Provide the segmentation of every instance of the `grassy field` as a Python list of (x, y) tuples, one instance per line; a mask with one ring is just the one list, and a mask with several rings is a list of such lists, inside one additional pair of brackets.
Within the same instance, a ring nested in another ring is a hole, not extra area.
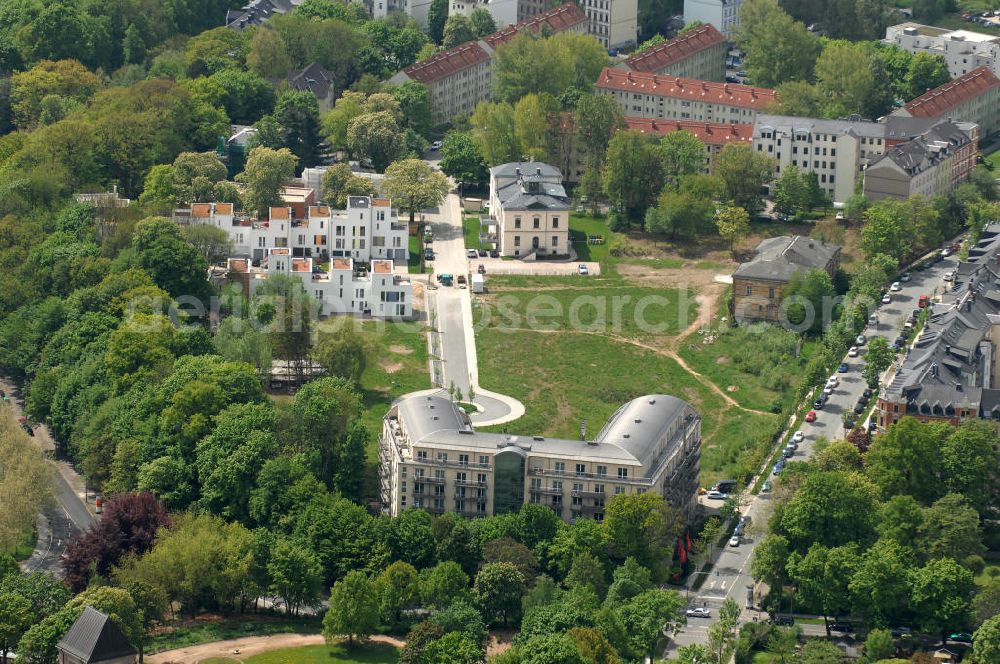
[(480, 236), (480, 224), (479, 217), (475, 215), (467, 215), (463, 217), (463, 230), (466, 249), (481, 249)]
[(144, 649), (147, 654), (206, 643), (250, 636), (291, 633), (319, 633), (321, 626), (319, 619), (294, 619), (280, 618), (268, 619), (246, 616), (239, 620), (225, 620), (213, 622), (202, 621), (177, 627), (152, 636)]
[(421, 273), (421, 262), (423, 251), (423, 245), (421, 236), (417, 235), (408, 237), (408, 273)]
[[(582, 261), (593, 261), (600, 262), (603, 270), (610, 257), (609, 250), (609, 244), (615, 236), (620, 235), (609, 230), (604, 217), (593, 217), (570, 214), (569, 227), (570, 240), (578, 255), (578, 259)], [(603, 236), (605, 240), (603, 244), (588, 244), (587, 239), (588, 235)]]
[[(541, 290), (530, 287), (512, 289), (508, 280), (506, 290), (476, 301), (474, 316), (476, 327), (489, 327), (501, 331), (525, 328), (543, 331), (582, 331), (634, 338), (645, 338), (675, 335), (697, 318), (697, 306), (693, 292), (686, 290), (635, 287), (622, 282), (604, 281), (568, 277), (558, 284), (547, 283)], [(500, 291), (502, 282), (490, 284), (494, 290)]]
[(371, 643), (349, 650), (345, 644), (332, 647), (322, 645), (278, 650), (253, 656), (245, 660), (245, 664), (393, 664), (398, 661), (398, 650), (389, 644)]
[(480, 380), (483, 386), (513, 396), (527, 405), (525, 417), (510, 425), (510, 430), (527, 435), (542, 435), (577, 439), (582, 418), (586, 419), (589, 436), (595, 435), (617, 408), (630, 399), (649, 393), (665, 393), (687, 400), (702, 414), (702, 479), (704, 484), (737, 474), (743, 469), (761, 461), (780, 425), (779, 416), (744, 412), (728, 406), (720, 396), (683, 369), (672, 359), (645, 349), (597, 335), (575, 333), (505, 332), (487, 327), (477, 332), (477, 342)]

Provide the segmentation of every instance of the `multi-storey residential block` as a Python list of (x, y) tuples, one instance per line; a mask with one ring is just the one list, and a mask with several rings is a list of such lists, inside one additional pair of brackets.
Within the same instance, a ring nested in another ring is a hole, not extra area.
[(596, 84), (597, 93), (612, 95), (628, 116), (715, 123), (750, 124), (754, 122), (758, 113), (778, 100), (775, 90), (749, 86), (705, 81), (640, 72), (629, 71), (608, 67), (603, 70)]
[(437, 54), (426, 60), (414, 64), (398, 72), (390, 79), (390, 83), (399, 85), (412, 80), (424, 84), (428, 89), (434, 123), (446, 122), (456, 115), (471, 113), (477, 103), (489, 100), (492, 87), (491, 59), (497, 47), (510, 40), (521, 31), (556, 33), (564, 31), (587, 32), (588, 19), (581, 9), (571, 2), (560, 6), (531, 17), (515, 25), (504, 28), (479, 40), (468, 42)]
[(988, 67), (979, 67), (912, 100), (891, 114), (906, 117), (947, 119), (978, 124), (982, 137), (990, 135), (1000, 127), (1000, 79)]
[(995, 73), (1000, 74), (1000, 39), (993, 35), (964, 30), (952, 30), (908, 22), (887, 27), (884, 43), (894, 45), (913, 54), (922, 52), (943, 57), (947, 62), (949, 72), (953, 78), (962, 76), (979, 67), (988, 67)]
[(490, 168), (490, 217), (488, 224), (497, 228), (496, 240), (501, 256), (522, 258), (569, 254), (569, 200), (562, 183), (562, 172), (551, 165), (538, 162), (514, 162)]
[(379, 450), (379, 492), (383, 512), (394, 516), (409, 508), (422, 508), (432, 513), (454, 512), (472, 517), (514, 512), (527, 502), (545, 505), (566, 521), (584, 518), (603, 520), (607, 503), (614, 495), (655, 492), (691, 518), (696, 504), (700, 454), (700, 416), (688, 403), (668, 395), (646, 395), (625, 404), (611, 418), (595, 439), (578, 441), (475, 431), (466, 413), (449, 399), (437, 396), (414, 396), (395, 403), (385, 417)]
[(685, 25), (697, 20), (714, 26), (725, 35), (728, 40), (733, 41), (735, 32), (740, 24), (739, 10), (744, 0), (684, 0), (683, 7), (683, 14)]
[(708, 81), (725, 81), (725, 61), (728, 51), (728, 41), (714, 26), (707, 24), (694, 29), (672, 40), (655, 45), (631, 56), (617, 66), (619, 69)]
[(259, 266), (244, 258), (232, 258), (227, 261), (227, 280), (241, 285), (247, 297), (252, 297), (260, 285), (270, 277), (281, 274), (297, 277), (301, 280), (304, 290), (319, 303), (321, 315), (347, 314), (366, 315), (382, 318), (411, 318), (413, 313), (413, 286), (407, 276), (394, 273), (393, 261), (372, 259), (369, 270), (358, 269), (352, 258), (334, 258), (330, 260), (329, 269), (324, 273), (312, 259), (293, 257), (288, 249), (270, 247)]
[(297, 216), (292, 207), (272, 207), (266, 220), (254, 221), (247, 215), (235, 213), (231, 203), (194, 203), (188, 215), (178, 217), (178, 221), (209, 224), (227, 231), (233, 244), (233, 256), (247, 257), (256, 263), (264, 258), (270, 248), (288, 249), (292, 257), (309, 258), (346, 257), (365, 263), (379, 259), (404, 262), (408, 257), (408, 223), (398, 220), (398, 214), (388, 199), (350, 196), (346, 210), (340, 211), (321, 205), (310, 205), (303, 216)]
[(954, 190), (957, 185), (967, 180), (975, 167), (978, 148), (978, 127), (971, 123), (955, 123), (946, 120), (938, 123), (922, 134), (902, 144), (889, 148), (885, 154), (871, 162), (864, 174), (864, 195), (873, 201), (889, 198), (904, 200), (914, 195), (919, 195), (929, 198), (938, 194), (946, 194)]
[(749, 261), (740, 264), (732, 275), (733, 280), (732, 315), (737, 322), (769, 321), (774, 322), (786, 322), (785, 313), (782, 309), (783, 290), (796, 275), (812, 269), (821, 269), (833, 276), (839, 268), (841, 250), (839, 246), (801, 236), (780, 236), (762, 240), (756, 249), (755, 256)]
[(845, 120), (831, 120), (762, 114), (757, 116), (753, 132), (753, 142), (756, 150), (777, 160), (776, 176), (793, 164), (805, 173), (815, 172), (820, 186), (834, 202), (844, 202), (855, 192), (855, 183), (871, 160), (885, 153), (887, 125), (856, 118)]
[(636, 44), (638, 27), (637, 23), (638, 5), (637, 0), (583, 0), (583, 7), (588, 19), (588, 27), (587, 32), (596, 38), (605, 48), (614, 49), (630, 46)]
[(626, 117), (626, 125), (628, 129), (650, 134), (664, 135), (678, 131), (687, 131), (699, 139), (705, 146), (705, 173), (711, 172), (712, 161), (717, 153), (726, 145), (730, 143), (752, 145), (754, 130), (754, 124), (721, 124), (675, 120), (659, 120), (644, 118)]
[(969, 250), (968, 260), (959, 262), (955, 278), (966, 285), (957, 291), (945, 291), (941, 303), (933, 303), (920, 335), (901, 361), (899, 367), (879, 391), (874, 416), (878, 429), (883, 430), (902, 417), (911, 416), (925, 422), (946, 422), (956, 426), (966, 419), (981, 418), (1000, 421), (1000, 391), (998, 381), (998, 345), (1000, 339), (1000, 223), (995, 222), (986, 226), (979, 242)]

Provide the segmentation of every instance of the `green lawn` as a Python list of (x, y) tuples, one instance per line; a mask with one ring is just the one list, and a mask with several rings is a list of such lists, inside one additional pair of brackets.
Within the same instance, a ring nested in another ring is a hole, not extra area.
[(466, 248), (478, 249), (481, 248), (480, 237), (480, 221), (478, 216), (474, 215), (467, 215), (463, 217), (463, 229)]
[(1000, 170), (1000, 149), (989, 154), (984, 156), (984, 160), (989, 167), (994, 171)]
[(389, 644), (371, 643), (350, 649), (345, 645), (330, 647), (325, 645), (277, 650), (253, 656), (245, 660), (245, 664), (393, 664), (398, 661), (398, 650)]
[[(610, 257), (609, 246), (612, 239), (621, 234), (611, 232), (607, 226), (606, 220), (602, 217), (593, 217), (575, 214), (571, 214), (569, 222), (570, 239), (578, 255), (578, 259), (582, 261), (593, 261), (600, 262), (603, 268)], [(604, 236), (604, 244), (588, 244), (587, 239), (588, 235)]]
[(696, 319), (698, 307), (692, 291), (631, 286), (621, 282), (607, 282), (578, 277), (562, 278), (557, 288), (541, 289), (530, 288), (501, 290), (498, 284), (491, 284), (497, 295), (477, 300), (473, 315), (477, 327), (489, 327), (503, 331), (513, 329), (585, 331), (635, 338), (645, 338), (675, 335)]
[(258, 636), (287, 633), (319, 633), (321, 626), (318, 618), (309, 619), (305, 618), (292, 619), (280, 617), (269, 619), (246, 616), (238, 620), (226, 620), (214, 622), (199, 622), (193, 625), (178, 627), (152, 636), (146, 646), (145, 650), (146, 654), (212, 642), (251, 636)]
[(702, 414), (702, 482), (707, 485), (716, 480), (740, 475), (760, 465), (781, 424), (779, 416), (743, 412), (727, 406), (720, 396), (684, 370), (672, 359), (638, 347), (596, 335), (572, 333), (506, 332), (488, 327), (477, 332), (477, 341), (480, 381), (484, 387), (514, 396), (526, 405), (526, 415), (519, 420), (503, 427), (518, 434), (578, 438), (581, 419), (587, 419), (588, 436), (594, 436), (618, 407), (630, 399), (649, 393), (665, 393), (687, 400)]
[(408, 251), (409, 255), (408, 262), (408, 273), (422, 273), (421, 267), (422, 263), (423, 248), (422, 237), (419, 235), (408, 237)]

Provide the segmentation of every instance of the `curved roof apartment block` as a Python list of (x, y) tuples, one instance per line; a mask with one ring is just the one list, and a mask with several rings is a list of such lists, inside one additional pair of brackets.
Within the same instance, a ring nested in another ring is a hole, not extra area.
[(515, 511), (526, 502), (547, 505), (566, 521), (582, 518), (603, 519), (606, 501), (618, 493), (632, 494), (655, 491), (690, 518), (696, 503), (700, 455), (700, 416), (687, 402), (668, 395), (645, 395), (621, 406), (594, 439), (576, 440), (475, 431), (467, 414), (448, 398), (431, 394), (404, 398), (393, 405), (385, 417), (379, 450), (381, 507), (385, 513), (394, 515), (413, 506), (435, 513), (455, 512), (472, 517)]

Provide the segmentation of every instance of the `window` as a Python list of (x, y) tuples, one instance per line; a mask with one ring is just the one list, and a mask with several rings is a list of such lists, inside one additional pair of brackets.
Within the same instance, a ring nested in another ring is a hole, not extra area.
[(563, 485), (562, 481), (552, 481), (551, 483), (551, 487), (553, 490), (562, 491), (563, 487)]
[(555, 229), (559, 228), (559, 220), (558, 216), (554, 216), (556, 217), (552, 217), (552, 228)]
[(586, 472), (586, 468), (585, 464), (577, 463), (575, 466), (575, 471), (577, 475), (577, 476), (581, 476)]
[[(488, 466), (489, 462), (489, 457), (486, 455), (479, 455), (479, 464), (484, 467)], [(482, 475), (482, 481), (485, 481), (485, 475)]]
[(772, 300), (775, 296), (775, 290), (773, 287), (769, 287), (769, 291), (768, 296)]
[(558, 237), (556, 236), (552, 236), (552, 246), (554, 247), (558, 246)]
[(515, 247), (519, 247), (521, 243), (521, 237), (519, 236), (515, 236), (514, 239), (514, 245)]
[(530, 489), (533, 491), (537, 491), (541, 489), (541, 478), (532, 478), (530, 484)]
[(563, 462), (555, 462), (554, 467), (556, 472), (565, 472), (565, 463)]
[(438, 452), (436, 456), (437, 460), (440, 462), (447, 462), (448, 458), (448, 454), (445, 452)]
[(616, 486), (615, 489), (615, 493), (616, 495), (625, 493), (625, 488), (621, 486)]
[(600, 477), (606, 477), (607, 475), (607, 466), (599, 465), (597, 467), (597, 475)]
[(581, 483), (573, 483), (573, 489), (571, 489), (575, 492), (581, 492), (583, 489), (583, 484)]
[(514, 219), (514, 228), (516, 229), (520, 229), (521, 227), (521, 217), (517, 216)]
[(748, 296), (752, 296), (753, 294), (753, 289), (751, 285), (747, 285), (746, 288), (746, 295)]
[(595, 484), (594, 489), (595, 493), (601, 494), (605, 493), (605, 488), (603, 484)]
[(536, 218), (533, 218), (533, 229), (539, 229), (540, 227), (540, 220), (538, 217), (534, 217)]
[(619, 479), (627, 479), (628, 477), (628, 469), (626, 468), (618, 468), (618, 475)]
[(427, 451), (425, 450), (420, 450), (418, 451), (417, 452), (417, 459), (420, 460), (427, 460)]
[(444, 470), (439, 469), (435, 469), (435, 479), (437, 480), (444, 481), (445, 477)]
[(459, 464), (462, 465), (468, 465), (469, 463), (469, 455), (467, 454), (459, 454)]

